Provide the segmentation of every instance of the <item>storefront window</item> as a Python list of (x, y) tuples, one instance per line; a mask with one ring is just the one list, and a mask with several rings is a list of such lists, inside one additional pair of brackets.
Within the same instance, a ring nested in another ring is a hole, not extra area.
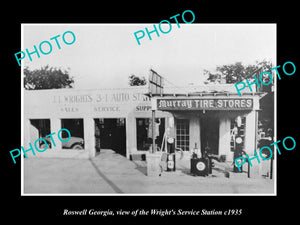
[[(31, 119), (30, 122), (32, 126), (31, 127), (30, 132), (31, 140), (35, 140), (39, 138), (42, 138), (47, 141), (48, 145), (48, 148), (51, 148), (51, 142), (50, 137), (44, 137), (51, 133), (50, 124), (50, 119)], [(37, 147), (42, 148), (40, 149), (45, 149), (45, 144), (42, 140), (41, 142), (39, 142)]]
[(235, 149), (235, 141), (237, 136), (241, 137), (243, 145), (243, 149), (244, 151), (245, 133), (245, 125), (246, 117), (237, 117), (232, 119), (231, 120), (231, 128), (230, 136), (231, 134), (231, 139), (230, 143), (231, 151), (234, 151)]
[(187, 151), (189, 150), (189, 120), (187, 119), (177, 119), (176, 122), (176, 138), (177, 148), (181, 148), (182, 150)]
[[(84, 136), (83, 123), (83, 119), (62, 119), (61, 122), (61, 128), (65, 128), (69, 130), (71, 134), (71, 138), (70, 140), (66, 142), (62, 142), (62, 148), (65, 149), (70, 149), (79, 150), (84, 149)], [(68, 139), (69, 137), (67, 132), (63, 131), (64, 132), (61, 132), (62, 139)]]
[[(149, 150), (150, 147), (152, 143), (152, 130), (151, 119), (149, 118), (136, 118), (137, 141), (137, 149), (140, 150)], [(155, 132), (157, 136), (155, 141), (159, 148), (161, 148), (163, 137), (165, 130), (165, 119), (163, 118), (156, 118), (155, 124), (156, 128), (155, 127)]]

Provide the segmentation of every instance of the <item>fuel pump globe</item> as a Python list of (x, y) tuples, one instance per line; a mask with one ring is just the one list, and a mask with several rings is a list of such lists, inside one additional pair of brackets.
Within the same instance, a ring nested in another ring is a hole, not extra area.
[(175, 138), (169, 137), (167, 141), (169, 144), (173, 144), (174, 143), (174, 139)]
[(236, 143), (239, 144), (241, 144), (243, 140), (242, 139), (241, 137), (237, 137), (236, 139)]

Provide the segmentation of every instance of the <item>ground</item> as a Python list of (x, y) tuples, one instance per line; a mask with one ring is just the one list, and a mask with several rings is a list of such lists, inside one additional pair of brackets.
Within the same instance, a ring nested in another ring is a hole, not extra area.
[(160, 177), (150, 177), (146, 175), (146, 161), (131, 161), (111, 150), (102, 150), (99, 155), (91, 159), (41, 158), (35, 157), (24, 159), (24, 194), (152, 194), (250, 194), (274, 194), (274, 179), (259, 177), (255, 166), (251, 170), (251, 178), (248, 178), (246, 173), (239, 174), (230, 172), (230, 177), (226, 178), (222, 172), (216, 168), (210, 176), (206, 177), (196, 176), (192, 176), (189, 171), (189, 166), (182, 160), (177, 160), (177, 170), (174, 172), (163, 172)]

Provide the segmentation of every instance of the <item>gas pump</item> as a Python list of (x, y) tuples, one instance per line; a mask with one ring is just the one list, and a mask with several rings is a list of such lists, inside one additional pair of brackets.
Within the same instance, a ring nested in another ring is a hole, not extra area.
[(207, 160), (208, 168), (208, 173), (211, 174), (212, 174), (212, 170), (213, 164), (212, 159), (208, 153), (210, 149), (208, 145), (208, 142), (204, 150), (203, 157), (203, 158)]
[[(231, 136), (232, 135), (234, 139), (234, 153), (233, 157), (234, 157), (233, 161), (235, 162), (235, 158), (236, 159), (243, 156), (243, 140), (239, 134), (240, 132), (241, 122), (241, 118), (239, 115), (236, 119), (236, 126), (233, 128)], [(234, 162), (233, 172), (243, 172), (243, 167), (241, 167), (241, 171), (237, 168), (235, 163)], [(243, 159), (238, 159), (241, 160)]]
[(175, 139), (171, 137), (170, 136), (167, 140), (167, 153), (168, 151), (167, 160), (167, 171), (175, 171)]
[[(235, 159), (243, 156), (242, 143), (242, 138), (239, 136), (237, 136), (235, 140), (234, 158), (234, 163), (235, 161)], [(239, 172), (243, 172), (243, 168), (241, 165), (241, 171), (237, 168), (235, 162), (234, 164), (233, 172)], [(242, 158), (237, 161), (242, 160), (243, 160)], [(239, 163), (241, 163), (240, 161)]]
[(176, 169), (175, 144), (175, 138), (174, 117), (170, 117), (168, 120), (168, 122), (166, 131), (166, 140), (167, 158), (167, 171), (175, 171)]

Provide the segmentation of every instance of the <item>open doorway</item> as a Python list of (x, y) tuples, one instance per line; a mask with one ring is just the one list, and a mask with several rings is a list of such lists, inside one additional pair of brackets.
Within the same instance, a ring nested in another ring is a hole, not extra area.
[(207, 147), (208, 149), (208, 153), (218, 155), (219, 151), (219, 118), (213, 115), (215, 114), (211, 113), (205, 113), (207, 114), (203, 114), (200, 118), (201, 136), (201, 149), (202, 153)]
[(115, 152), (124, 156), (126, 156), (126, 122), (125, 118), (98, 118), (100, 119), (95, 119), (95, 128), (96, 146), (96, 150), (97, 152), (97, 148), (106, 149), (111, 149), (115, 151)]
[[(45, 138), (45, 136), (49, 135), (51, 133), (50, 124), (50, 119), (30, 119), (30, 125), (31, 123), (30, 130), (30, 140), (32, 143), (35, 142), (36, 139), (41, 138), (45, 139), (47, 143), (48, 148), (51, 148), (50, 140), (50, 136), (49, 138)], [(45, 144), (43, 141), (39, 141), (37, 148), (38, 147), (41, 149), (45, 149)]]

